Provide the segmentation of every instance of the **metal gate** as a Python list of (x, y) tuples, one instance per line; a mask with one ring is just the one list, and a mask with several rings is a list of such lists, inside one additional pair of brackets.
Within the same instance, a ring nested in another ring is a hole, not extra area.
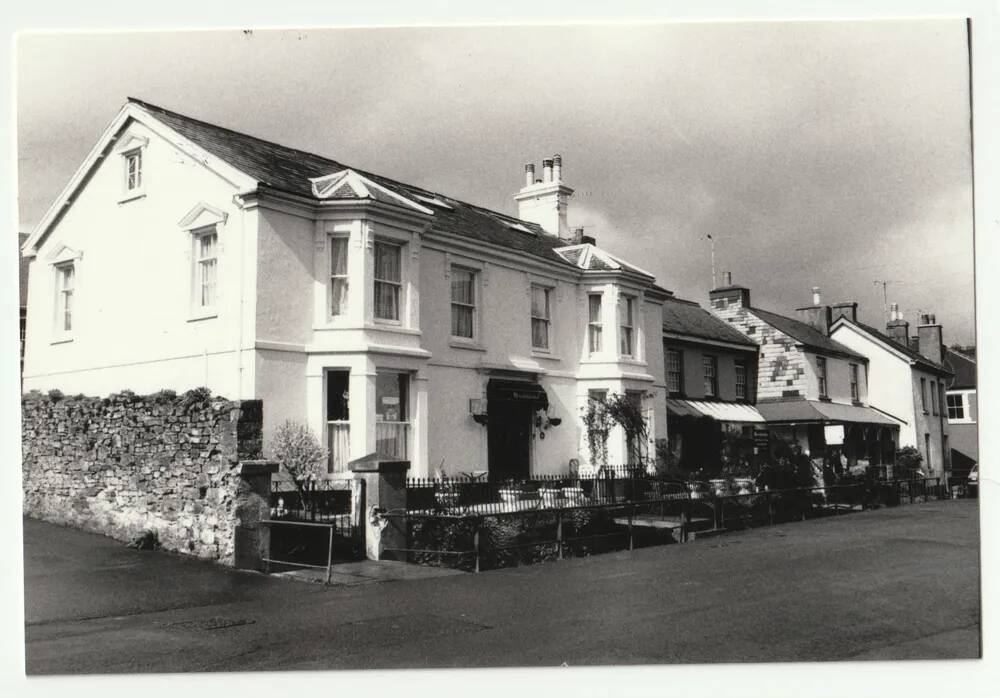
[(272, 482), (270, 501), (270, 520), (265, 522), (270, 527), (270, 548), (265, 561), (268, 571), (299, 568), (326, 569), (328, 582), (332, 566), (338, 562), (355, 561), (364, 557), (364, 544), (360, 513), (363, 509), (361, 483), (356, 481), (326, 480), (306, 482), (300, 490), (292, 481), (281, 480)]

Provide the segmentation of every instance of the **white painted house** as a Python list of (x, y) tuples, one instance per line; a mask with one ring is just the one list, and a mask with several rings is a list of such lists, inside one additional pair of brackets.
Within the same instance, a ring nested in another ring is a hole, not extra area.
[[(22, 249), (31, 264), (23, 388), (102, 395), (128, 388), (139, 393), (204, 386), (227, 398), (263, 400), (266, 439), (287, 418), (309, 424), (331, 449), (330, 473), (343, 472), (348, 461), (374, 452), (411, 460), (411, 475), (425, 476), (440, 466), (449, 473), (485, 470), (504, 475), (565, 471), (570, 458), (589, 461), (581, 416), (589, 397), (609, 391), (630, 393), (647, 410), (651, 440), (667, 437), (660, 309), (669, 292), (657, 286), (652, 275), (599, 248), (567, 228), (567, 205), (573, 191), (563, 183), (561, 158), (545, 160), (540, 180), (529, 165), (517, 199), (519, 219), (129, 99)], [(625, 463), (630, 451), (622, 433), (611, 433), (608, 460)]]
[(900, 420), (899, 446), (915, 446), (923, 456), (923, 470), (927, 477), (947, 477), (951, 459), (945, 391), (952, 372), (943, 363), (942, 329), (932, 315), (923, 315), (916, 341), (909, 337), (909, 326), (899, 313), (897, 305), (893, 304), (890, 318), (885, 333), (858, 321), (855, 314), (843, 315), (833, 321), (830, 337), (866, 357), (869, 363), (868, 398), (870, 404)]

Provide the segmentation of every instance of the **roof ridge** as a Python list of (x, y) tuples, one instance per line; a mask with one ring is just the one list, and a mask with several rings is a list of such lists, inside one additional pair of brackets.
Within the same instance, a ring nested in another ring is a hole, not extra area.
[(390, 183), (390, 184), (459, 203), (486, 213), (531, 226), (540, 227), (535, 223), (456, 198), (445, 194), (393, 179), (389, 177), (355, 167), (323, 155), (273, 141), (241, 131), (190, 116), (130, 96), (126, 98), (128, 102), (137, 104), (144, 108), (164, 112), (173, 116), (243, 137), (252, 139), (268, 145), (282, 148), (314, 158), (318, 158), (344, 169), (352, 170), (364, 176)]

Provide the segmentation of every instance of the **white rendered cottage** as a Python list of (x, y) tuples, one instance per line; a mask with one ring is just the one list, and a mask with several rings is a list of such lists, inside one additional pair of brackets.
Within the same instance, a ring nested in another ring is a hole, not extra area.
[(650, 274), (624, 262), (567, 229), (566, 207), (573, 190), (562, 183), (560, 158), (547, 159), (539, 181), (530, 165), (518, 199), (518, 219), (129, 99), (22, 249), (31, 262), (23, 388), (102, 395), (128, 388), (138, 393), (205, 386), (226, 398), (263, 400), (266, 438), (286, 418), (309, 424), (331, 449), (330, 473), (344, 472), (347, 461), (375, 452), (412, 461), (411, 476), (484, 470), (506, 475), (565, 471), (570, 459), (589, 460), (581, 414), (588, 396), (625, 391), (643, 404), (650, 426), (650, 443), (630, 446), (620, 431), (609, 436), (609, 462), (627, 462), (630, 452), (667, 436), (660, 317), (667, 295)]

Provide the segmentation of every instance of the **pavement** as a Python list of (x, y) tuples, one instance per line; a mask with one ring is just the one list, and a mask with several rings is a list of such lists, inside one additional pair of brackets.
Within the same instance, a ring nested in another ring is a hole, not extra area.
[(365, 582), (327, 586), (237, 570), (169, 553), (132, 550), (110, 539), (31, 520), (25, 520), (26, 668), (29, 674), (524, 666), (970, 658), (980, 657), (980, 609), (978, 499), (924, 503), (764, 528), (693, 542), (481, 573), (409, 578), (385, 566), (358, 565), (352, 574)]

